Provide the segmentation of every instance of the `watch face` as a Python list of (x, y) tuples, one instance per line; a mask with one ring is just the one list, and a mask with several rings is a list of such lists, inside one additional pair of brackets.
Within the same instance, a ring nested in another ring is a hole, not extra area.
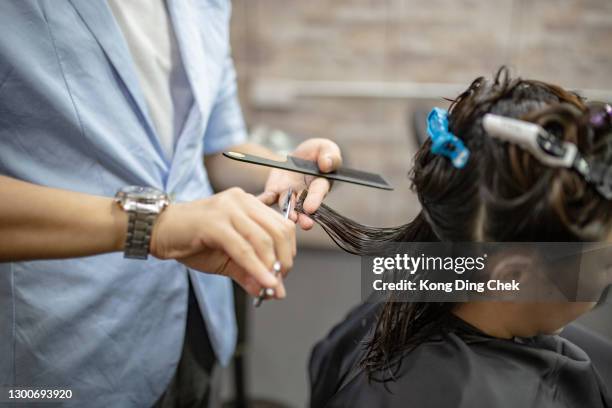
[(119, 191), (132, 199), (139, 200), (156, 200), (161, 198), (165, 196), (164, 193), (156, 189), (150, 187), (132, 186), (126, 186)]
[(134, 211), (144, 213), (159, 213), (170, 203), (169, 198), (165, 193), (156, 189), (148, 187), (132, 186), (127, 186), (119, 190), (115, 197), (115, 201), (126, 211)]

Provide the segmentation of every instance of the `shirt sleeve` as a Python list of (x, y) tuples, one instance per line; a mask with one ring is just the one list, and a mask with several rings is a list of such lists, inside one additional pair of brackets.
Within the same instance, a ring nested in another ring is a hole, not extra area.
[(204, 154), (213, 154), (224, 150), (232, 146), (246, 142), (247, 138), (247, 132), (239, 102), (237, 92), (237, 87), (236, 74), (232, 58), (229, 55), (226, 60), (222, 75), (221, 83), (212, 109), (208, 124), (204, 137)]

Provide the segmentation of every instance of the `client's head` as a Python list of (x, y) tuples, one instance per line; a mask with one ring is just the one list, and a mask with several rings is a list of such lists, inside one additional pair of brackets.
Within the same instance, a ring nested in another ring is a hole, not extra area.
[[(396, 228), (377, 228), (360, 225), (324, 206), (312, 216), (342, 248), (352, 253), (363, 254), (373, 253), (389, 242), (406, 241), (477, 241), (494, 242), (607, 241), (612, 231), (612, 200), (607, 200), (596, 188), (592, 181), (574, 169), (548, 166), (517, 145), (490, 137), (483, 128), (483, 119), (486, 113), (537, 123), (559, 140), (574, 143), (583, 158), (612, 166), (612, 130), (609, 117), (602, 123), (595, 123), (593, 117), (603, 110), (603, 105), (587, 104), (578, 96), (557, 86), (538, 81), (511, 78), (507, 69), (501, 68), (492, 80), (478, 78), (452, 102), (448, 112), (448, 130), (457, 137), (470, 152), (468, 162), (461, 168), (455, 167), (449, 158), (432, 152), (431, 139), (424, 143), (416, 154), (411, 176), (412, 184), (422, 208), (420, 214), (410, 223)], [(447, 317), (454, 313), (496, 336), (504, 337), (533, 335), (557, 330), (592, 306), (588, 304), (562, 304), (428, 303), (388, 302), (383, 308), (364, 365), (372, 371), (384, 368), (390, 357), (413, 348), (434, 335), (444, 333)]]
[(417, 153), (412, 171), (412, 182), (422, 207), (422, 216), (438, 240), (448, 241), (599, 241), (608, 237), (612, 220), (612, 202), (605, 199), (582, 175), (570, 168), (553, 167), (543, 164), (530, 153), (517, 145), (492, 138), (483, 129), (483, 116), (488, 113), (537, 123), (554, 135), (559, 140), (574, 143), (583, 157), (612, 165), (612, 133), (609, 128), (595, 129), (588, 120), (591, 107), (585, 104), (580, 97), (557, 86), (538, 81), (510, 77), (507, 69), (501, 68), (492, 81), (479, 77), (451, 105), (449, 112), (449, 130), (461, 140), (471, 153), (465, 167), (458, 169), (445, 157), (431, 153), (431, 139), (422, 145)]

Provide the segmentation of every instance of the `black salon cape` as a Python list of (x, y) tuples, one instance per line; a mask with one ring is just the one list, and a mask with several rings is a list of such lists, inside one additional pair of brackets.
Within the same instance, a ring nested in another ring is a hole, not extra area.
[(384, 383), (370, 382), (364, 372), (354, 364), (363, 357), (363, 341), (371, 330), (380, 306), (366, 303), (356, 309), (322, 341), (314, 349), (310, 360), (311, 408), (361, 407), (416, 408), (479, 408), (568, 407), (585, 408), (612, 407), (612, 384), (602, 379), (584, 351), (567, 340), (557, 336), (539, 336), (527, 339), (504, 340), (490, 337), (458, 319), (455, 330), (446, 337), (424, 343), (403, 357), (396, 381)]

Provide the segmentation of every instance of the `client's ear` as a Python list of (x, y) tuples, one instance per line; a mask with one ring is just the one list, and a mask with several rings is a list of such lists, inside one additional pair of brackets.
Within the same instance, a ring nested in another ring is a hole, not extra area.
[(521, 282), (528, 280), (530, 275), (533, 275), (533, 272), (536, 268), (537, 261), (532, 254), (511, 252), (508, 253), (504, 252), (504, 253), (496, 255), (494, 259), (490, 260), (488, 269), (489, 279), (504, 281), (510, 281), (515, 280)]
[(542, 272), (538, 258), (533, 252), (521, 250), (507, 250), (495, 255), (489, 260), (486, 271), (488, 280), (497, 281), (493, 287), (502, 287), (506, 284), (514, 284), (518, 283), (519, 290), (505, 291), (491, 290), (487, 293), (496, 300), (509, 301), (533, 301), (538, 298), (538, 294), (543, 289), (550, 294), (550, 287), (547, 291), (544, 287), (550, 286), (550, 282), (543, 285), (541, 277), (539, 276)]
[(508, 250), (495, 255), (487, 269), (489, 279), (498, 280), (502, 282), (518, 282), (520, 288), (518, 292), (507, 292), (508, 300), (535, 302), (567, 301), (575, 296), (575, 290), (569, 292), (560, 279), (558, 267), (551, 270), (551, 266), (542, 260), (536, 251), (523, 250), (517, 251)]

